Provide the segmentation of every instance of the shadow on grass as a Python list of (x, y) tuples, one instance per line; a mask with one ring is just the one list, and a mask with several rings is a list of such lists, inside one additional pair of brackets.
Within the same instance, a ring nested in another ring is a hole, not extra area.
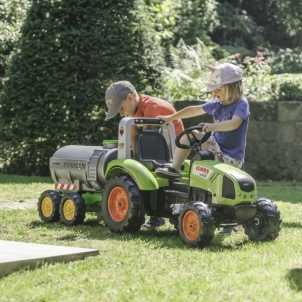
[[(74, 226), (69, 226), (60, 222), (56, 223), (46, 223), (42, 221), (35, 220), (28, 224), (29, 228), (36, 229), (42, 228), (47, 230), (44, 232), (46, 237), (48, 230), (53, 238), (53, 232), (55, 232), (56, 241), (67, 242), (76, 241), (83, 236), (86, 239), (102, 240), (127, 241), (138, 240), (143, 241), (149, 244), (151, 243), (158, 248), (181, 249), (190, 248), (194, 248), (183, 243), (178, 231), (174, 229), (172, 225), (167, 224), (164, 227), (147, 229), (142, 227), (141, 230), (136, 233), (125, 233), (119, 234), (111, 232), (105, 225), (103, 221), (99, 221), (91, 216), (85, 219), (84, 223), (82, 225)], [(228, 236), (216, 235), (208, 246), (203, 249), (213, 252), (235, 251), (242, 248), (247, 245), (252, 245), (257, 247), (258, 242), (251, 242), (242, 230), (235, 234)]]
[(302, 266), (298, 267), (297, 267), (290, 270), (289, 271), (287, 275), (287, 278), (289, 282), (290, 286), (293, 290), (300, 291), (302, 291)]
[(8, 184), (12, 183), (17, 184), (39, 183), (48, 183), (53, 184), (51, 177), (30, 176), (13, 175), (0, 173), (0, 183), (3, 184)]

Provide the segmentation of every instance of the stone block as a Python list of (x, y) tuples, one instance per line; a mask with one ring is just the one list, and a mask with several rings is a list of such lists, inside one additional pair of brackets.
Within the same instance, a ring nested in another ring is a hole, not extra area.
[(302, 144), (302, 123), (296, 123), (296, 128), (295, 132), (296, 138), (296, 143)]
[(293, 123), (277, 123), (277, 129), (276, 129), (278, 141), (281, 143), (295, 143), (296, 141), (296, 125)]
[(281, 122), (302, 122), (302, 102), (290, 101), (286, 102), (278, 102), (278, 121)]
[(250, 121), (247, 136), (247, 141), (250, 142), (267, 142), (265, 143), (271, 142), (275, 142), (279, 141), (278, 132), (278, 125), (280, 125), (276, 122), (270, 122)]
[(276, 180), (289, 179), (293, 179), (294, 177), (292, 166), (287, 163), (294, 158), (295, 158), (293, 149), (288, 149), (288, 144), (270, 143), (255, 143), (255, 144), (247, 146), (246, 151), (246, 159), (244, 164), (243, 169), (253, 177), (257, 179), (269, 179)]
[(247, 142), (259, 142), (264, 141), (265, 137), (265, 134), (263, 130), (264, 127), (263, 122), (251, 121), (249, 123), (247, 135)]
[(275, 102), (249, 102), (250, 112), (251, 113), (250, 117), (250, 121), (264, 121), (268, 122), (277, 120), (277, 103)]

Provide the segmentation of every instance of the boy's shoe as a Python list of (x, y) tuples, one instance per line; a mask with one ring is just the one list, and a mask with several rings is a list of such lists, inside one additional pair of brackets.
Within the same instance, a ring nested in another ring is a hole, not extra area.
[(181, 178), (182, 176), (182, 174), (181, 173), (177, 171), (173, 168), (169, 166), (162, 168), (158, 168), (155, 170), (155, 174), (160, 177), (165, 178)]
[(238, 228), (236, 227), (224, 227), (222, 231), (218, 233), (220, 234), (218, 235), (229, 235), (234, 234), (238, 232)]
[(165, 219), (161, 217), (159, 217), (151, 216), (148, 222), (142, 225), (147, 228), (155, 227), (153, 228), (159, 227), (163, 225), (165, 225)]

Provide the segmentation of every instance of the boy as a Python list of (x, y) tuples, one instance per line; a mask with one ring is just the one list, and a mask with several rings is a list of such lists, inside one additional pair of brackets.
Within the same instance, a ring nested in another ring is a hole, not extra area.
[[(138, 94), (133, 85), (127, 81), (118, 81), (109, 86), (105, 94), (105, 99), (108, 110), (105, 120), (108, 120), (114, 117), (119, 113), (123, 117), (144, 117), (155, 118), (159, 115), (170, 115), (175, 113), (176, 111), (172, 105), (166, 101), (158, 98), (142, 94)], [(157, 227), (165, 224), (164, 218), (151, 216), (148, 222), (142, 226), (149, 228), (152, 227)], [(133, 126), (131, 130), (131, 141), (132, 151), (134, 154), (135, 146), (135, 138), (139, 131), (138, 126)], [(173, 122), (176, 136), (185, 129), (180, 119), (175, 119)], [(145, 125), (144, 129), (152, 128), (152, 125)]]

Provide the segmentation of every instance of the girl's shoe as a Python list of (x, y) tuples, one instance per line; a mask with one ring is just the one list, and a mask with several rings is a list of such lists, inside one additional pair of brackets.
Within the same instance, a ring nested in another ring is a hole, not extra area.
[(181, 173), (177, 171), (173, 168), (169, 166), (167, 167), (162, 168), (158, 168), (155, 170), (155, 174), (160, 177), (165, 178), (181, 178), (182, 176), (182, 174)]

